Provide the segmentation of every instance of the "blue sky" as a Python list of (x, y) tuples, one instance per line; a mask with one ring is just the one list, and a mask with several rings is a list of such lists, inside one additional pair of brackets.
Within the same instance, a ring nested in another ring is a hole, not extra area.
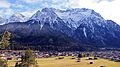
[(119, 25), (120, 23), (120, 8), (119, 10), (120, 4), (120, 0), (0, 0), (0, 16), (2, 17), (9, 18), (12, 14), (16, 13), (20, 13), (28, 17), (29, 17), (33, 14), (38, 10), (42, 10), (40, 9), (47, 7), (49, 8), (50, 7), (62, 9), (75, 8), (87, 8), (92, 9), (99, 13), (106, 19), (110, 19), (118, 23)]

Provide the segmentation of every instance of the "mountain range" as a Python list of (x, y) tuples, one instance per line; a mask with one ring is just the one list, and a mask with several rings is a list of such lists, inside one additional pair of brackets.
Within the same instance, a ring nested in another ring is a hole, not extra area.
[(8, 19), (0, 17), (0, 25), (3, 25), (8, 23), (17, 22), (23, 22), (27, 21), (28, 18), (21, 14), (17, 13), (15, 14), (14, 14)]
[(91, 9), (81, 8), (69, 9), (63, 10), (52, 8), (43, 8), (41, 11), (39, 10), (28, 19), (26, 19), (26, 17), (21, 14), (16, 14), (12, 16), (7, 20), (0, 18), (0, 24), (3, 24), (1, 25), (0, 26), (0, 31), (1, 35), (5, 30), (7, 30), (12, 33), (11, 42), (12, 43), (16, 44), (18, 46), (14, 46), (18, 49), (24, 48), (31, 47), (34, 49), (45, 50), (57, 50), (61, 51), (68, 50), (84, 50), (91, 49), (95, 50), (96, 48), (109, 47), (120, 47), (120, 26), (113, 21), (111, 20), (106, 20), (98, 13)]

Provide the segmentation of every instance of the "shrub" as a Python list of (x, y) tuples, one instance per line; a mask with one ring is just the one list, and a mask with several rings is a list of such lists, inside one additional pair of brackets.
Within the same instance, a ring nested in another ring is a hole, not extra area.
[(8, 67), (7, 62), (8, 61), (4, 60), (0, 59), (0, 66), (3, 67)]

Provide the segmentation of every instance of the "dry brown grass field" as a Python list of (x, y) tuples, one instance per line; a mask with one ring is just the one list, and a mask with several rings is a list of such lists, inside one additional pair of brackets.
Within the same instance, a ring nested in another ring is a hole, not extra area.
[[(55, 59), (55, 57), (53, 58), (42, 58), (36, 59), (38, 63), (39, 67), (98, 67), (102, 66), (109, 67), (120, 67), (120, 62), (116, 62), (103, 59), (93, 60), (86, 60), (86, 58), (82, 58), (81, 61), (82, 62), (76, 62), (76, 60), (75, 59), (71, 59), (71, 57), (64, 57), (64, 59)], [(16, 60), (10, 60), (12, 61), (8, 61), (8, 66), (10, 67), (14, 67)], [(93, 64), (89, 64), (89, 62), (93, 62)]]

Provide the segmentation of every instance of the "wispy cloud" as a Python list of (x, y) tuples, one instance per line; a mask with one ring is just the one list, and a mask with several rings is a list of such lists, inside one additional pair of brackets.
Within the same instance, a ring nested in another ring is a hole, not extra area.
[(9, 8), (11, 5), (12, 4), (4, 0), (0, 0), (0, 8)]
[(99, 3), (103, 1), (106, 1), (111, 2), (115, 0), (93, 0), (98, 3)]
[(6, 9), (0, 10), (0, 16), (5, 17), (3, 18), (7, 18), (15, 13), (13, 9), (8, 8)]
[(43, 0), (20, 0), (27, 3), (37, 3)]
[(19, 8), (24, 8), (25, 6), (21, 4), (13, 4), (14, 7)]

